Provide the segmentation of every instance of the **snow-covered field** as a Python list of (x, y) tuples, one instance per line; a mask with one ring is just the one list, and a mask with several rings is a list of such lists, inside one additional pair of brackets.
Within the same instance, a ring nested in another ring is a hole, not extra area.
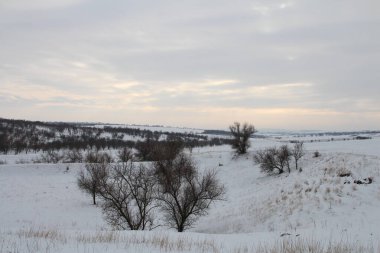
[(120, 127), (134, 128), (144, 130), (156, 131), (161, 132), (165, 132), (184, 133), (196, 133), (200, 134), (205, 130), (201, 129), (192, 128), (184, 127), (177, 127), (167, 126), (147, 125), (123, 124), (114, 124), (116, 125), (111, 124), (107, 124), (103, 125), (98, 124), (93, 126), (97, 128), (102, 128), (106, 126), (111, 127), (119, 128)]
[[(303, 250), (287, 252), (323, 252), (318, 249), (336, 246), (341, 250), (328, 252), (379, 252), (380, 230), (380, 137), (367, 140), (357, 140), (305, 143), (306, 154), (301, 160), (302, 172), (285, 173), (281, 175), (269, 176), (262, 173), (252, 159), (254, 151), (266, 147), (284, 144), (275, 139), (254, 139), (249, 154), (235, 159), (229, 146), (210, 147), (194, 149), (192, 155), (201, 169), (216, 169), (221, 182), (225, 184), (227, 191), (226, 200), (214, 204), (207, 216), (202, 217), (192, 229), (182, 233), (163, 227), (147, 232), (114, 231), (104, 222), (100, 208), (92, 205), (90, 198), (79, 190), (76, 184), (77, 172), (85, 165), (79, 164), (18, 164), (19, 159), (30, 160), (37, 154), (0, 155), (0, 159), (4, 164), (0, 165), (0, 252), (182, 252), (285, 252), (286, 247), (293, 247)], [(355, 184), (353, 180), (361, 180), (369, 177), (373, 178), (373, 184)], [(352, 172), (352, 177), (339, 177), (338, 174), (343, 171)], [(321, 152), (321, 157), (313, 157), (314, 150)], [(274, 247), (278, 247), (278, 251), (270, 251)]]

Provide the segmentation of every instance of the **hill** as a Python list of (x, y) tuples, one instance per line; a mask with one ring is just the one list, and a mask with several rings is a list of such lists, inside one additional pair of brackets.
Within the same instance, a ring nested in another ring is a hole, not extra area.
[[(151, 231), (116, 231), (105, 222), (100, 207), (93, 206), (89, 197), (80, 191), (76, 184), (76, 178), (85, 163), (61, 163), (50, 164), (32, 161), (40, 156), (42, 151), (0, 154), (0, 228), (0, 252), (175, 252), (355, 252), (375, 252), (380, 242), (380, 221), (377, 216), (380, 211), (380, 152), (378, 148), (380, 144), (380, 138), (374, 136), (370, 139), (323, 142), (311, 142), (305, 144), (306, 154), (300, 161), (302, 172), (294, 171), (277, 175), (268, 175), (261, 172), (258, 165), (253, 162), (253, 153), (261, 148), (284, 145), (284, 139), (271, 138), (251, 139), (252, 147), (247, 155), (236, 158), (228, 145), (193, 148), (191, 155), (201, 170), (216, 169), (218, 178), (226, 187), (226, 201), (215, 202), (207, 215), (202, 217), (189, 231), (180, 234), (164, 226)], [(112, 156), (116, 157), (116, 149), (105, 149)], [(313, 157), (316, 150), (322, 155)]]

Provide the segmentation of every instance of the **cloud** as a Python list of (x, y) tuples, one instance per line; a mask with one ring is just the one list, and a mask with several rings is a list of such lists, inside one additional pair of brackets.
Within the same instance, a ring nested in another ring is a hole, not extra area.
[[(79, 122), (83, 116), (88, 120), (133, 123), (151, 123), (183, 125), (198, 122), (199, 126), (207, 125), (221, 128), (248, 112), (250, 118), (270, 128), (283, 127), (284, 122), (295, 129), (301, 121), (304, 128), (314, 128), (315, 124), (325, 128), (341, 126), (346, 127), (348, 121), (360, 116), (363, 124), (376, 129), (380, 122), (377, 116), (380, 109), (378, 98), (380, 87), (377, 82), (380, 78), (380, 35), (378, 31), (380, 3), (375, 0), (336, 2), (324, 0), (255, 1), (197, 0), (148, 2), (144, 1), (114, 0), (111, 5), (106, 1), (56, 0), (55, 1), (1, 1), (0, 16), (0, 95), (2, 99), (0, 113), (14, 118), (42, 114), (49, 120), (58, 112), (70, 121), (70, 113), (64, 114), (65, 107)], [(322, 123), (316, 122), (310, 117), (317, 117)], [(292, 120), (286, 120), (284, 115), (292, 116)]]
[(2, 9), (14, 11), (27, 11), (42, 10), (46, 10), (66, 7), (78, 4), (85, 1), (86, 0), (53, 0), (55, 1), (47, 0), (14, 0), (10, 1), (1, 1), (0, 4), (0, 8)]
[(274, 1), (254, 1), (252, 4), (252, 10), (257, 13), (264, 16), (272, 15), (274, 13), (272, 12), (280, 11), (283, 9), (291, 7), (295, 4), (293, 1), (282, 2)]

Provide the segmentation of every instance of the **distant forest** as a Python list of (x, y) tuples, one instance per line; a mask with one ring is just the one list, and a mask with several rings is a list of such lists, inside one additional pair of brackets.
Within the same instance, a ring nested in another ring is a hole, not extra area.
[(185, 133), (162, 131), (154, 131), (142, 129), (125, 127), (115, 127), (107, 125), (100, 127), (95, 124), (81, 123), (49, 122), (18, 120), (0, 118), (0, 153), (6, 154), (10, 152), (18, 153), (25, 152), (51, 151), (64, 149), (71, 150), (85, 150), (94, 149), (99, 150), (103, 149), (138, 148), (147, 143), (153, 143), (178, 142), (186, 148), (231, 144), (231, 139), (226, 136), (226, 138), (215, 137), (211, 138), (205, 134)]

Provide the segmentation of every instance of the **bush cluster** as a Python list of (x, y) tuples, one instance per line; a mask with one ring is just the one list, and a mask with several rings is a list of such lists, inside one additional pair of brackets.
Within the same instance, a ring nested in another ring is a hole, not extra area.
[(298, 166), (298, 161), (303, 157), (305, 153), (303, 147), (303, 143), (299, 142), (294, 144), (292, 148), (287, 145), (283, 145), (278, 148), (276, 147), (268, 148), (261, 150), (257, 151), (254, 155), (254, 160), (260, 167), (261, 171), (270, 174), (276, 173), (281, 174), (287, 170), (290, 174), (291, 170), (291, 162), (293, 158), (296, 170), (302, 170)]

